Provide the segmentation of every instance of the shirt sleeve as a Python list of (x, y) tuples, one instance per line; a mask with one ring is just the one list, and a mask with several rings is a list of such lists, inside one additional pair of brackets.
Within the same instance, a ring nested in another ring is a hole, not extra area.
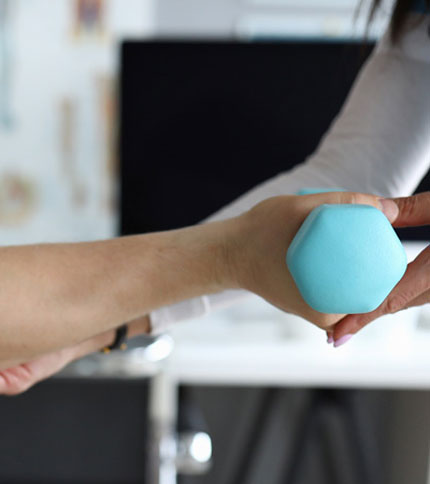
[[(205, 220), (214, 221), (236, 216), (268, 197), (295, 193), (303, 187), (315, 187), (322, 188), (339, 187), (352, 191), (365, 192), (386, 196), (405, 196), (411, 194), (429, 169), (430, 161), (430, 15), (412, 13), (409, 18), (405, 34), (398, 44), (392, 46), (388, 33), (386, 33), (358, 76), (342, 109), (321, 141), (315, 153), (298, 166), (262, 183)], [(246, 291), (228, 291), (215, 295), (211, 295), (194, 300), (156, 310), (151, 315), (153, 329), (165, 328), (175, 321), (202, 316), (222, 305), (230, 304), (247, 295)]]

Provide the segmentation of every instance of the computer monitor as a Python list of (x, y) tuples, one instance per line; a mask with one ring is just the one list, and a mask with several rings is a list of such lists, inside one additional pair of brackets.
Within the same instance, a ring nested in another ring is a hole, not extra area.
[[(296, 41), (276, 42), (169, 41), (127, 41), (122, 45), (121, 78), (120, 159), (121, 163), (121, 234), (128, 234), (171, 229), (197, 223), (257, 184), (300, 163), (314, 151), (319, 141), (340, 109), (356, 75), (372, 48), (359, 42)], [(409, 230), (400, 236), (409, 239), (429, 239), (428, 229)], [(419, 189), (430, 187), (427, 177)]]

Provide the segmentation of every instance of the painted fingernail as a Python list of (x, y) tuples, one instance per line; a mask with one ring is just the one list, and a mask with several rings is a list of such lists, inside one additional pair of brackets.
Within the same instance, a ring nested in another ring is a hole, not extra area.
[(327, 343), (330, 344), (334, 342), (334, 339), (332, 335), (329, 335), (327, 339)]
[(337, 340), (334, 341), (334, 347), (336, 348), (344, 344), (349, 341), (352, 337), (354, 335), (350, 334), (346, 334)]
[(383, 212), (390, 222), (393, 222), (397, 217), (399, 213), (399, 209), (397, 205), (393, 200), (387, 199), (379, 199), (379, 204), (380, 202), (382, 212)]

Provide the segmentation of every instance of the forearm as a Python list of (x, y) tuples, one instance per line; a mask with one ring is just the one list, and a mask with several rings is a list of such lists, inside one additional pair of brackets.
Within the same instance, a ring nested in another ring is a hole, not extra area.
[(225, 253), (224, 236), (232, 226), (230, 221), (220, 223), (149, 235), (128, 237), (99, 242), (72, 244), (59, 244), (1, 248), (0, 253), (0, 272), (3, 276), (2, 290), (0, 294), (0, 326), (2, 337), (0, 341), (0, 361), (19, 359), (30, 359), (40, 354), (76, 344), (116, 327), (123, 322), (132, 320), (160, 306), (202, 294), (216, 292), (235, 284), (229, 277), (228, 266), (224, 261)]
[(341, 112), (320, 144), (315, 154), (310, 157), (305, 164), (297, 169), (303, 178), (312, 177), (312, 172), (318, 171), (325, 181), (353, 191), (363, 191), (384, 196), (404, 196), (412, 193), (428, 170), (430, 165), (430, 99), (427, 92), (430, 81), (430, 41), (427, 35), (427, 21), (419, 23), (414, 17), (414, 29), (407, 32), (398, 46), (392, 46), (385, 37), (361, 72)]

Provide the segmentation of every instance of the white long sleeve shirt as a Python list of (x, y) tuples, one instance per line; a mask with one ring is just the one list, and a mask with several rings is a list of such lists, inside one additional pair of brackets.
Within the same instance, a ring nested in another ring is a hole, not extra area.
[[(313, 155), (296, 167), (262, 183), (210, 217), (207, 221), (220, 220), (238, 215), (266, 198), (278, 195), (294, 194), (303, 187), (341, 187), (351, 191), (371, 193), (383, 196), (406, 196), (413, 192), (430, 167), (430, 15), (410, 14), (408, 28), (398, 45), (392, 45), (387, 32), (361, 71), (341, 111), (334, 121)], [(218, 294), (199, 297), (153, 311), (150, 316), (153, 332), (158, 333), (163, 331), (174, 322), (206, 315), (209, 311), (229, 304), (246, 295), (246, 291), (226, 291)]]

